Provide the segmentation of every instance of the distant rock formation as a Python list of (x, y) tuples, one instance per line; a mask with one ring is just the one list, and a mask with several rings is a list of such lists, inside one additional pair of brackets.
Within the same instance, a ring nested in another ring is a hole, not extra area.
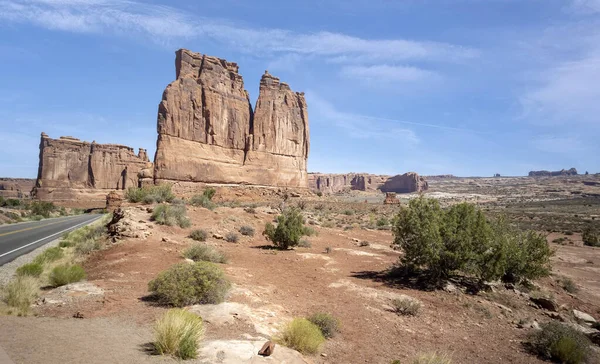
[(309, 134), (307, 108), (304, 94), (293, 92), (289, 86), (267, 72), (263, 75), (260, 84), (260, 91), (255, 110), (253, 110), (237, 64), (221, 59), (182, 49), (176, 52), (176, 80), (166, 87), (158, 112), (158, 139), (154, 167), (154, 183), (175, 182), (179, 185), (190, 183), (224, 183), (307, 188), (306, 162), (309, 150)]
[(448, 179), (452, 179), (457, 178), (457, 177), (451, 174), (448, 174), (444, 175), (433, 175), (423, 176), (428, 180), (433, 180)]
[(344, 174), (335, 174), (309, 173), (309, 188), (316, 191), (320, 191), (324, 193), (335, 193), (347, 190), (372, 191), (380, 190), (384, 192), (404, 193), (419, 192), (427, 190), (428, 186), (427, 181), (414, 172), (410, 172), (403, 175), (390, 176), (354, 173)]
[(7, 198), (29, 198), (32, 190), (35, 185), (35, 179), (15, 178), (0, 178), (0, 197)]
[(578, 173), (576, 169), (575, 168), (571, 168), (568, 170), (563, 169), (559, 171), (548, 171), (544, 170), (540, 171), (530, 171), (529, 174), (530, 177), (549, 176), (568, 176), (577, 175)]
[(397, 175), (390, 178), (379, 188), (383, 192), (407, 193), (416, 192), (420, 192), (424, 191), (428, 189), (428, 184), (425, 179), (414, 172), (409, 172), (402, 175)]
[(146, 149), (140, 149), (137, 156), (132, 148), (123, 145), (90, 143), (71, 137), (61, 137), (55, 140), (42, 132), (41, 137), (38, 176), (34, 190), (34, 196), (42, 200), (59, 201), (71, 201), (79, 199), (96, 200), (104, 203), (107, 192), (111, 190), (123, 190), (129, 187), (137, 187), (140, 183), (139, 173), (144, 169), (151, 168), (152, 163), (148, 159)]
[(386, 192), (386, 194), (383, 204), (399, 204), (400, 202), (396, 195), (396, 193), (392, 192)]

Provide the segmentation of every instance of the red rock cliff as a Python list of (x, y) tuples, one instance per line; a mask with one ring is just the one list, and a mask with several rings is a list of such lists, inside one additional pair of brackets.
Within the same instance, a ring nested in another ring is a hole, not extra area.
[(344, 174), (333, 174), (309, 173), (309, 188), (313, 190), (320, 191), (326, 193), (334, 193), (346, 190), (373, 191), (380, 190), (384, 192), (407, 193), (424, 191), (428, 189), (428, 184), (424, 177), (419, 176), (417, 173), (409, 172), (402, 175), (392, 176), (354, 173)]
[(37, 198), (44, 200), (65, 201), (78, 199), (80, 194), (86, 194), (85, 198), (95, 199), (87, 194), (98, 192), (98, 197), (102, 202), (108, 190), (120, 190), (139, 185), (138, 173), (142, 170), (151, 166), (144, 149), (140, 149), (137, 156), (132, 148), (123, 145), (90, 143), (71, 137), (62, 137), (54, 140), (43, 132), (41, 136), (38, 176), (34, 193)]
[(295, 187), (307, 187), (306, 161), (309, 147), (308, 120), (305, 100), (303, 94), (294, 92), (284, 83), (266, 73), (262, 79), (255, 113), (252, 109), (237, 64), (221, 59), (182, 49), (176, 52), (176, 80), (166, 87), (159, 107), (157, 123), (158, 137), (154, 168), (155, 182), (227, 183)]

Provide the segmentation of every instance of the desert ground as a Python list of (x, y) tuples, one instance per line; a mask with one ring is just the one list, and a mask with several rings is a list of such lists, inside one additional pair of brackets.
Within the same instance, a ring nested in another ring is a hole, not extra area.
[[(510, 177), (489, 178), (432, 179), (426, 196), (438, 198), (444, 206), (463, 201), (476, 202), (488, 215), (505, 214), (519, 226), (545, 233), (554, 251), (552, 274), (527, 286), (491, 282), (485, 290), (474, 293), (458, 279), (436, 289), (425, 289), (407, 280), (395, 279), (386, 274), (403, 253), (390, 247), (393, 240), (390, 224), (398, 209), (417, 194), (399, 195), (401, 205), (382, 205), (383, 194), (352, 191), (321, 197), (309, 192), (293, 194), (284, 202), (285, 190), (244, 187), (216, 187), (214, 210), (187, 205), (190, 228), (158, 225), (150, 219), (155, 205), (123, 203), (122, 235), (107, 241), (101, 249), (81, 258), (88, 280), (57, 288), (44, 288), (26, 317), (0, 316), (0, 345), (15, 363), (114, 363), (173, 362), (177, 360), (152, 354), (153, 324), (167, 309), (149, 298), (148, 282), (174, 264), (186, 261), (182, 254), (194, 241), (188, 237), (193, 229), (202, 229), (209, 233), (206, 242), (228, 256), (228, 263), (220, 264), (233, 285), (225, 302), (217, 305), (195, 305), (187, 308), (202, 317), (206, 325), (198, 358), (187, 362), (195, 363), (390, 363), (394, 360), (408, 363), (420, 353), (438, 352), (450, 356), (453, 363), (535, 363), (544, 361), (528, 352), (523, 343), (534, 326), (553, 320), (575, 323), (574, 309), (600, 319), (600, 248), (584, 246), (580, 238), (584, 224), (598, 224), (600, 213), (600, 178), (594, 175), (550, 178)], [(307, 316), (316, 312), (330, 312), (342, 322), (340, 332), (323, 345), (317, 355), (303, 355), (278, 345), (273, 356), (265, 358), (255, 355), (263, 343), (274, 336), (293, 318)], [(309, 246), (277, 251), (261, 234), (266, 223), (272, 221), (284, 206), (298, 206), (315, 235), (307, 237)], [(401, 316), (392, 310), (391, 300), (407, 296), (420, 301), (423, 306), (417, 316)], [(542, 309), (531, 300), (542, 293), (556, 304), (555, 309)], [(243, 236), (237, 232), (243, 226), (251, 226), (255, 232), (253, 236)], [(226, 236), (237, 233), (238, 242), (228, 242)], [(573, 282), (575, 289), (565, 290), (565, 281)]]

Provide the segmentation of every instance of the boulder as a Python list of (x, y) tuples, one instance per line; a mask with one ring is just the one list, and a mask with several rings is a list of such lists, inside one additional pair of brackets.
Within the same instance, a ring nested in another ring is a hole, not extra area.
[(259, 349), (258, 355), (265, 356), (271, 356), (273, 353), (275, 349), (275, 343), (269, 340), (264, 344), (260, 350)]
[(106, 199), (106, 210), (109, 212), (113, 212), (119, 208), (120, 208), (123, 201), (123, 199), (119, 193), (115, 191), (112, 191), (107, 194)]
[(596, 322), (596, 319), (590, 315), (581, 311), (574, 309), (573, 314), (578, 321), (581, 322), (588, 324), (592, 324)]
[(558, 311), (559, 307), (558, 303), (554, 300), (550, 298), (544, 297), (530, 297), (530, 300), (539, 307), (545, 309), (549, 311), (556, 312)]
[(387, 192), (383, 203), (386, 204), (399, 204), (400, 202), (396, 196), (396, 193), (392, 192)]

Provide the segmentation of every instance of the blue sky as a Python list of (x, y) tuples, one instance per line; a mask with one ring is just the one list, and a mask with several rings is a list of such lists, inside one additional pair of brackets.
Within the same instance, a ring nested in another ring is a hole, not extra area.
[(395, 174), (413, 171), (423, 174), (453, 174), (461, 176), (524, 175), (530, 170), (576, 167), (580, 171), (600, 172), (600, 0), (323, 0), (283, 1), (279, 0), (159, 1), (92, 0), (0, 0), (0, 170), (0, 176), (35, 177), (37, 173), (39, 136), (43, 130), (51, 136), (70, 135), (85, 140), (147, 148), (152, 156), (155, 152), (157, 107), (165, 86), (175, 78), (174, 51), (181, 47), (237, 62), (253, 103), (258, 95), (259, 79), (266, 68), (297, 91), (306, 91), (311, 131), (309, 171)]

